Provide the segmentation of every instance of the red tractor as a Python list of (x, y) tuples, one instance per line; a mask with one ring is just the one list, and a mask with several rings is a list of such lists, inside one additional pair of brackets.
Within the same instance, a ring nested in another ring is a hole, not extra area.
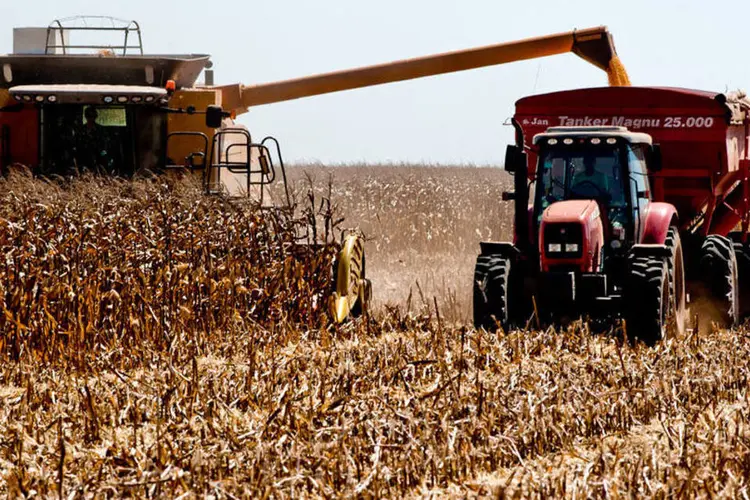
[(750, 102), (741, 94), (722, 94), (680, 89), (624, 87), (573, 90), (529, 97), (519, 100), (513, 122), (516, 129), (516, 144), (507, 147), (506, 170), (514, 174), (515, 191), (503, 197), (515, 200), (514, 243), (482, 242), (474, 277), (474, 324), (479, 327), (523, 325), (534, 310), (540, 319), (552, 322), (582, 316), (599, 321), (624, 318), (628, 335), (651, 344), (663, 338), (670, 326), (682, 333), (688, 318), (688, 306), (700, 303), (711, 305), (701, 311), (712, 313), (711, 319), (731, 327), (746, 313), (750, 276), (750, 252), (746, 243), (750, 218), (748, 172), (748, 147), (750, 139)]

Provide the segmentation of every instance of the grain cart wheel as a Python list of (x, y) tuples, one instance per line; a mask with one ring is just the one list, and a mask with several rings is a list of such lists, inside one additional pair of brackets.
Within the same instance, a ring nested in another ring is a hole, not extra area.
[(739, 303), (738, 301), (739, 318), (744, 319), (750, 315), (750, 249), (747, 244), (740, 242), (734, 242), (733, 246), (735, 257), (737, 263), (738, 293)]
[(704, 240), (700, 254), (700, 264), (703, 282), (706, 287), (712, 307), (711, 315), (722, 327), (732, 327), (737, 323), (739, 316), (739, 309), (738, 265), (732, 242), (728, 238), (717, 235), (710, 235)]
[(672, 299), (670, 307), (674, 309), (674, 325), (677, 333), (680, 337), (684, 335), (687, 318), (685, 274), (682, 245), (680, 236), (676, 227), (670, 227), (665, 243), (667, 247), (671, 250), (671, 254), (667, 261), (667, 267)]
[(638, 256), (630, 258), (628, 274), (626, 279), (624, 316), (628, 337), (633, 342), (640, 340), (649, 345), (653, 345), (666, 337), (668, 324), (670, 320), (670, 303), (672, 299), (669, 283), (669, 275), (666, 260), (659, 257)]
[(500, 256), (479, 255), (477, 259), (475, 270), (473, 290), (473, 306), (474, 324), (476, 328), (494, 329), (498, 322), (505, 329), (509, 322), (509, 312), (508, 301), (509, 297), (510, 261)]

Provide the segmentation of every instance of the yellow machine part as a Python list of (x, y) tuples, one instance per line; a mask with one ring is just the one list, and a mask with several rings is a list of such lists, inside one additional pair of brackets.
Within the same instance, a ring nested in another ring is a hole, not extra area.
[(334, 323), (341, 323), (351, 316), (363, 313), (367, 309), (371, 296), (371, 291), (370, 283), (365, 274), (365, 263), (364, 240), (360, 234), (356, 233), (346, 235), (336, 260), (336, 266), (334, 270), (335, 282), (335, 289), (330, 302), (330, 312)]
[[(204, 110), (211, 105), (221, 105), (221, 91), (209, 88), (178, 89), (170, 99), (170, 107), (186, 109), (190, 106), (194, 106), (198, 110)], [(167, 128), (168, 133), (177, 132), (201, 132), (207, 135), (208, 141), (208, 150), (205, 154), (209, 154), (215, 130), (206, 126), (204, 114), (169, 113)], [(179, 165), (189, 155), (203, 147), (199, 138), (188, 136), (176, 136), (169, 140), (167, 156)]]
[(237, 84), (217, 87), (223, 95), (224, 108), (239, 114), (247, 111), (249, 107), (318, 95), (390, 83), (490, 66), (572, 52), (607, 73), (609, 84), (613, 86), (625, 86), (631, 84), (623, 65), (617, 56), (612, 37), (605, 26), (596, 27), (457, 51), (431, 55), (370, 66), (355, 68), (283, 81), (247, 86)]

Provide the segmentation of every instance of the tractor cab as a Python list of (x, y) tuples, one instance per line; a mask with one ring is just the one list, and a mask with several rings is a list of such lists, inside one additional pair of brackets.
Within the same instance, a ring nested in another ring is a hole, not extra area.
[[(538, 149), (538, 157), (534, 203), (534, 219), (538, 228), (543, 224), (554, 223), (558, 213), (565, 211), (564, 207), (552, 205), (563, 203), (572, 210), (586, 205), (580, 201), (594, 201), (603, 220), (603, 235), (609, 248), (615, 250), (626, 247), (626, 241), (631, 243), (638, 240), (638, 234), (641, 229), (641, 218), (650, 197), (647, 158), (655, 159), (651, 137), (646, 134), (629, 132), (625, 127), (553, 127), (534, 137), (534, 144)], [(563, 247), (559, 254), (566, 253)]]

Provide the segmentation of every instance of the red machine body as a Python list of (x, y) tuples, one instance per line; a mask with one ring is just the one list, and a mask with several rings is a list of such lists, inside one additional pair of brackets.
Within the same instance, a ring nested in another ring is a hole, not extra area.
[(547, 258), (541, 260), (541, 270), (546, 272), (557, 266), (570, 266), (582, 271), (590, 273), (600, 271), (602, 262), (601, 249), (604, 243), (604, 230), (599, 206), (594, 200), (568, 200), (552, 204), (543, 212), (540, 230), (539, 247), (540, 255), (544, 255), (546, 226), (550, 222), (558, 224), (568, 224), (574, 227), (581, 226), (583, 233), (582, 244), (577, 256), (564, 258)]
[(476, 327), (492, 327), (495, 317), (503, 327), (523, 324), (531, 312), (545, 322), (556, 323), (567, 318), (586, 317), (607, 328), (613, 319), (621, 318), (628, 337), (652, 344), (673, 333), (685, 334), (690, 303), (707, 301), (707, 319), (729, 327), (750, 315), (750, 245), (747, 236), (750, 223), (750, 118), (750, 101), (741, 93), (724, 94), (671, 88), (611, 87), (573, 90), (528, 97), (518, 100), (513, 123), (516, 129), (516, 144), (507, 148), (505, 169), (514, 174), (514, 191), (504, 198), (515, 200), (515, 238), (513, 243), (482, 242), (475, 269), (474, 314)]
[[(573, 90), (527, 97), (517, 101), (515, 119), (520, 128), (528, 154), (529, 177), (533, 180), (536, 170), (537, 156), (531, 141), (535, 135), (555, 126), (625, 126), (629, 131), (648, 133), (661, 148), (663, 169), (650, 175), (653, 200), (674, 206), (678, 212), (681, 231), (726, 235), (742, 222), (742, 233), (747, 233), (750, 222), (750, 192), (748, 176), (750, 138), (749, 101), (741, 94), (727, 94), (672, 88), (608, 87)], [(659, 230), (650, 231), (645, 223), (642, 243), (662, 242), (664, 235), (658, 234)], [(670, 217), (668, 207), (654, 203), (647, 218)]]

